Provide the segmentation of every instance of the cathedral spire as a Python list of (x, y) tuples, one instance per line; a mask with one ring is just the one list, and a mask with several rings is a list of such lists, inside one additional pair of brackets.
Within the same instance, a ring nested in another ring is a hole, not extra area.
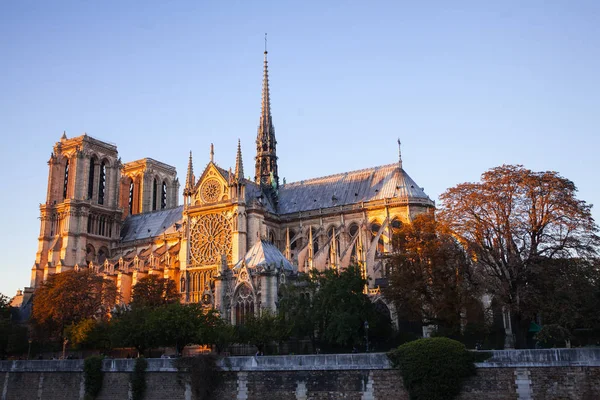
[(235, 171), (235, 176), (238, 181), (241, 181), (244, 177), (243, 164), (240, 139), (238, 139), (238, 143), (236, 160)]
[(186, 183), (184, 189), (184, 195), (191, 195), (195, 182), (194, 183), (193, 166), (192, 155), (192, 151), (190, 151), (186, 179)]
[(266, 45), (266, 34), (265, 36), (264, 66), (261, 108), (261, 113), (256, 142), (257, 148), (255, 172), (255, 181), (265, 187), (278, 188), (279, 184), (276, 150), (275, 130), (272, 121), (270, 102), (270, 97), (268, 71), (268, 65)]

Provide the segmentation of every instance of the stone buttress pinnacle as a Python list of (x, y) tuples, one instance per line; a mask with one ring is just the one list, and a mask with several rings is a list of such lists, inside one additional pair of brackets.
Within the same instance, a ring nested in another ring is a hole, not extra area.
[(235, 178), (239, 181), (241, 181), (244, 177), (243, 162), (242, 158), (241, 145), (240, 139), (238, 139), (238, 143), (236, 160), (235, 171)]
[(189, 159), (186, 177), (186, 182), (184, 190), (184, 195), (188, 195), (191, 194), (195, 184), (194, 180), (193, 169), (192, 152), (190, 151)]

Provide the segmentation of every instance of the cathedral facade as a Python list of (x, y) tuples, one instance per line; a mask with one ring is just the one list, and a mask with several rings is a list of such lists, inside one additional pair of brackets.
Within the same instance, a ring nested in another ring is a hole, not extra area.
[(180, 184), (174, 167), (149, 158), (125, 163), (121, 162), (115, 145), (85, 135), (68, 139), (65, 133), (55, 145), (49, 161), (47, 201), (40, 205), (41, 225), (37, 255), (32, 271), (31, 287), (38, 287), (50, 274), (75, 269), (90, 268), (116, 284), (122, 302), (131, 301), (132, 288), (139, 279), (151, 274), (173, 279), (177, 284), (183, 302), (194, 302), (218, 309), (223, 317), (233, 323), (242, 323), (246, 315), (258, 313), (261, 309), (276, 310), (279, 285), (299, 273), (305, 273), (312, 269), (345, 268), (352, 263), (358, 264), (369, 281), (368, 294), (376, 296), (386, 274), (384, 258), (395, 250), (391, 241), (394, 231), (420, 213), (433, 211), (434, 203), (403, 169), (401, 157), (391, 164), (290, 183), (280, 183), (276, 149), (277, 142), (271, 114), (267, 54), (265, 50), (261, 113), (256, 141), (254, 180), (245, 178), (241, 145), (238, 140), (237, 155), (233, 168), (225, 169), (215, 164), (211, 145), (210, 160), (199, 176), (195, 176), (191, 151), (183, 191), (183, 205), (178, 205)]

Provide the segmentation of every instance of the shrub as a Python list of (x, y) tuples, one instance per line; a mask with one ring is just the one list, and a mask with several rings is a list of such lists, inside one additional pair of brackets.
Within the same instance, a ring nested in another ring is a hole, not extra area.
[(474, 361), (476, 357), (480, 359), (487, 356), (469, 352), (462, 343), (448, 338), (439, 337), (422, 339), (403, 344), (387, 354), (395, 368), (399, 368), (403, 379), (404, 385), (408, 392), (411, 400), (445, 400), (455, 398), (460, 392), (464, 379), (475, 374)]
[(198, 400), (205, 400), (210, 399), (215, 389), (220, 385), (222, 377), (216, 363), (216, 358), (212, 355), (208, 354), (194, 357), (186, 357), (175, 360), (175, 366), (179, 372), (188, 372), (194, 397)]
[(102, 364), (103, 356), (91, 356), (86, 358), (84, 362), (84, 374), (85, 396), (85, 400), (91, 399), (95, 399), (99, 394), (102, 388), (103, 376), (102, 368)]
[(132, 374), (131, 379), (132, 400), (143, 400), (146, 389), (146, 385), (145, 372), (147, 368), (148, 364), (147, 360), (143, 357), (140, 357), (135, 360), (134, 370)]
[(567, 329), (557, 324), (549, 324), (543, 326), (540, 331), (535, 334), (534, 338), (540, 342), (545, 347), (565, 347), (567, 341), (571, 340), (571, 335)]

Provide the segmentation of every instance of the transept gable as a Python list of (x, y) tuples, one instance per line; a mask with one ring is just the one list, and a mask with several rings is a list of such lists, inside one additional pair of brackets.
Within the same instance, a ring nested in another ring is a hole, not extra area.
[(193, 200), (191, 204), (196, 205), (210, 204), (229, 199), (228, 183), (229, 185), (229, 173), (226, 171), (220, 168), (212, 161), (210, 161), (195, 186), (192, 196)]

